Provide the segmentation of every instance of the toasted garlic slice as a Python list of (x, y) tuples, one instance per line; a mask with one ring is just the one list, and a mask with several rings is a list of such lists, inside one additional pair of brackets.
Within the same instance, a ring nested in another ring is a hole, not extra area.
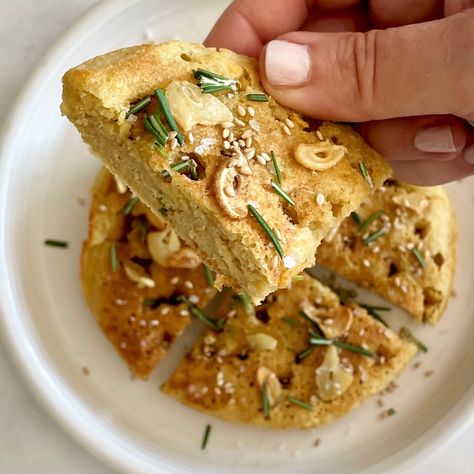
[(318, 308), (313, 305), (306, 299), (301, 305), (302, 309), (307, 316), (316, 323), (323, 333), (326, 338), (330, 339), (334, 339), (344, 335), (349, 331), (353, 321), (353, 313), (352, 309), (346, 306), (339, 306), (332, 308)]
[(162, 266), (168, 266), (168, 260), (170, 257), (181, 249), (181, 241), (175, 232), (171, 228), (167, 228), (161, 231), (148, 232), (147, 238), (148, 248), (153, 259), (157, 263)]
[(155, 281), (149, 277), (143, 267), (132, 261), (128, 261), (124, 263), (124, 268), (125, 272), (129, 279), (136, 283), (137, 283), (138, 288), (145, 288), (143, 287), (154, 288), (155, 286)]
[[(245, 191), (247, 180), (248, 178), (238, 173), (235, 167), (227, 167), (227, 163), (223, 162), (217, 171), (214, 177), (214, 190), (216, 198), (220, 206), (230, 218), (235, 219), (243, 218), (248, 214), (246, 194)], [(236, 196), (232, 196), (231, 188)]]
[(264, 366), (260, 366), (257, 371), (256, 376), (256, 381), (259, 388), (263, 389), (264, 384), (266, 384), (268, 399), (270, 406), (274, 406), (281, 400), (282, 396), (282, 388), (279, 380), (275, 373), (266, 367)]
[(247, 336), (247, 341), (252, 349), (256, 351), (263, 351), (268, 350), (272, 351), (276, 349), (278, 342), (276, 339), (269, 335), (264, 333), (258, 333)]
[(346, 391), (353, 381), (353, 374), (340, 366), (339, 355), (336, 347), (331, 345), (327, 348), (323, 363), (316, 370), (316, 384), (318, 391), (318, 396), (324, 401), (330, 401), (340, 396)]
[(184, 131), (188, 131), (192, 129), (194, 125), (199, 124), (208, 126), (217, 125), (226, 122), (232, 122), (233, 118), (232, 112), (216, 97), (212, 94), (203, 94), (199, 86), (186, 81), (173, 81), (168, 86), (166, 90), (169, 104), (171, 112), (178, 124)]
[(167, 267), (178, 268), (185, 268), (190, 269), (198, 267), (201, 263), (200, 259), (194, 251), (191, 248), (185, 247), (179, 250), (168, 257), (167, 262)]
[(114, 175), (117, 191), (120, 193), (118, 194), (123, 194), (127, 192), (128, 191), (128, 187), (121, 181), (121, 179)]
[(309, 144), (298, 144), (295, 150), (295, 158), (298, 163), (311, 170), (318, 171), (324, 171), (336, 165), (344, 156), (347, 150), (344, 146), (332, 144), (328, 141), (322, 141), (324, 142)]

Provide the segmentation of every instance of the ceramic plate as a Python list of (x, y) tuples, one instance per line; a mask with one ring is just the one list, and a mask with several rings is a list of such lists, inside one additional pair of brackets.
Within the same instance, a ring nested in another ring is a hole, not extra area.
[[(86, 235), (89, 189), (99, 168), (99, 162), (90, 156), (75, 130), (59, 113), (62, 74), (69, 68), (95, 55), (128, 45), (176, 38), (199, 42), (227, 3), (208, 0), (139, 1), (124, 0), (101, 3), (74, 27), (42, 62), (11, 114), (5, 129), (0, 161), (0, 296), (5, 340), (33, 390), (60, 422), (94, 453), (123, 471), (151, 473), (241, 473), (245, 472), (302, 473), (384, 472), (402, 467), (431, 452), (463, 429), (474, 417), (474, 361), (472, 336), (474, 332), (474, 188), (472, 179), (448, 186), (459, 216), (459, 259), (455, 287), (456, 292), (443, 319), (436, 328), (414, 326), (402, 312), (393, 311), (389, 319), (396, 329), (402, 324), (410, 327), (430, 348), (428, 355), (416, 356), (423, 366), (418, 369), (408, 368), (397, 381), (399, 388), (386, 398), (387, 405), (396, 409), (397, 415), (384, 420), (377, 418), (381, 410), (374, 399), (330, 426), (314, 431), (273, 431), (229, 424), (191, 410), (162, 395), (159, 388), (192, 342), (193, 329), (180, 341), (148, 382), (132, 381), (127, 369), (98, 329), (82, 297), (79, 278), (79, 259), (82, 242)], [(70, 249), (48, 248), (42, 243), (46, 237), (70, 241)], [(200, 451), (200, 442), (206, 422), (214, 426), (207, 450)], [(364, 295), (366, 302), (378, 301), (373, 297)], [(422, 376), (428, 370), (435, 371), (431, 377)], [(315, 438), (322, 439), (318, 448), (314, 447)], [(83, 374), (83, 366), (90, 370), (88, 377)]]

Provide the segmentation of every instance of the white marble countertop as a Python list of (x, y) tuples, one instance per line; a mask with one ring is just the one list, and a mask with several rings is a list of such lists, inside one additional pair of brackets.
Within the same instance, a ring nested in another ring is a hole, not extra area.
[[(0, 472), (7, 474), (28, 474), (37, 473), (60, 474), (111, 474), (113, 470), (105, 466), (89, 454), (63, 431), (44, 411), (37, 401), (32, 397), (0, 344)], [(72, 23), (98, 0), (0, 0), (0, 71), (0, 125), (10, 108), (23, 83), (47, 50)], [(473, 472), (474, 460), (474, 426), (456, 441), (438, 452), (412, 470), (410, 474), (433, 473), (467, 474)]]

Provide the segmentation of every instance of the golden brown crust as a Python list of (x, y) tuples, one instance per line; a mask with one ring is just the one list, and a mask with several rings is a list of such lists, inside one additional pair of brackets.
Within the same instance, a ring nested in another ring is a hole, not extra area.
[[(338, 273), (360, 285), (375, 291), (390, 301), (406, 310), (418, 321), (436, 323), (443, 313), (451, 295), (456, 257), (457, 232), (454, 211), (447, 194), (442, 187), (425, 188), (413, 186), (391, 180), (386, 185), (365, 201), (358, 212), (363, 219), (382, 209), (384, 216), (376, 221), (362, 233), (358, 232), (356, 223), (349, 217), (342, 224), (333, 238), (324, 240), (317, 252), (318, 263)], [(383, 227), (387, 228), (388, 233), (369, 245), (363, 245), (363, 237)], [(423, 269), (413, 252), (417, 248), (426, 262), (426, 268)]]
[[(312, 278), (305, 276), (304, 280), (295, 282), (291, 290), (281, 290), (268, 298), (266, 303), (257, 309), (256, 317), (249, 315), (241, 304), (223, 309), (223, 313), (228, 319), (222, 333), (207, 331), (182, 361), (180, 366), (163, 387), (163, 391), (185, 404), (230, 421), (277, 428), (311, 428), (328, 423), (350, 411), (370, 396), (385, 388), (398, 374), (416, 352), (416, 347), (411, 343), (403, 340), (369, 316), (364, 309), (353, 306), (354, 319), (345, 341), (355, 345), (365, 347), (377, 353), (379, 361), (345, 350), (340, 350), (340, 360), (347, 370), (353, 369), (353, 381), (345, 392), (331, 401), (325, 402), (319, 398), (315, 379), (316, 370), (322, 363), (327, 347), (318, 347), (298, 364), (295, 360), (295, 355), (308, 348), (310, 323), (299, 315), (302, 302), (313, 304), (318, 308), (334, 309), (339, 307), (339, 300), (333, 292)], [(282, 388), (281, 401), (271, 408), (268, 420), (262, 414), (262, 391), (257, 382), (257, 373), (262, 366), (276, 374)], [(278, 344), (274, 350), (258, 350), (249, 344), (249, 336), (263, 333), (276, 340)], [(287, 400), (288, 395), (313, 404), (313, 409), (309, 411), (292, 404)]]
[[(139, 202), (126, 217), (123, 210), (131, 198), (131, 192), (119, 193), (112, 175), (104, 169), (98, 176), (93, 191), (93, 198), (89, 219), (89, 238), (84, 242), (81, 260), (81, 281), (86, 300), (101, 329), (128, 365), (133, 374), (140, 378), (147, 378), (158, 362), (166, 353), (170, 345), (192, 320), (185, 305), (176, 301), (178, 295), (192, 296), (199, 305), (205, 305), (216, 292), (207, 285), (202, 265), (194, 269), (178, 268), (164, 268), (152, 261), (146, 245), (140, 237), (142, 227), (136, 224), (143, 222), (149, 233), (163, 224), (155, 216), (153, 225), (147, 217), (147, 210)], [(123, 265), (131, 259), (137, 260), (146, 268), (155, 284), (155, 288), (139, 288), (125, 273)], [(119, 271), (112, 271), (110, 249), (112, 244), (116, 245), (120, 267)]]
[[(174, 42), (159, 45), (146, 45), (119, 50), (93, 59), (67, 72), (63, 79), (63, 96), (62, 111), (77, 127), (85, 141), (113, 173), (118, 175), (156, 214), (163, 205), (169, 210), (169, 220), (179, 236), (198, 252), (203, 261), (223, 276), (218, 281), (245, 290), (257, 302), (276, 289), (286, 287), (294, 275), (313, 264), (316, 247), (328, 230), (357, 207), (371, 189), (358, 170), (358, 161), (364, 161), (375, 185), (381, 184), (390, 173), (388, 165), (349, 127), (327, 123), (309, 123), (296, 113), (279, 105), (272, 99), (267, 103), (247, 101), (245, 94), (261, 90), (256, 60), (222, 49), (205, 48), (201, 45)], [(241, 219), (233, 219), (224, 213), (212, 190), (212, 177), (221, 161), (228, 159), (221, 154), (224, 144), (221, 127), (196, 125), (192, 129), (194, 144), (187, 138), (184, 146), (166, 150), (173, 161), (183, 155), (193, 155), (205, 171), (205, 176), (195, 182), (186, 176), (172, 172), (172, 180), (166, 180), (161, 172), (169, 167), (168, 161), (154, 148), (152, 135), (143, 129), (141, 116), (133, 125), (125, 120), (125, 113), (134, 102), (152, 93), (157, 87), (164, 88), (172, 81), (182, 80), (193, 82), (192, 69), (204, 68), (239, 81), (239, 93), (228, 97), (227, 91), (214, 94), (237, 116), (238, 105), (254, 107), (253, 119), (248, 111), (243, 118), (244, 126), (236, 125), (233, 129), (237, 139), (244, 130), (251, 130), (256, 154), (274, 150), (284, 177), (283, 186), (296, 203), (294, 207), (286, 206), (271, 188), (272, 169), (257, 162), (255, 157), (250, 161), (252, 174), (247, 191), (250, 198), (270, 225), (279, 231), (285, 255), (295, 258), (296, 266), (287, 269), (279, 261), (275, 267), (270, 265), (276, 252), (268, 238), (250, 214)], [(297, 163), (293, 156), (295, 145), (302, 143), (318, 143), (321, 135), (324, 140), (347, 148), (348, 153), (335, 167), (323, 172), (313, 172)], [(316, 205), (315, 198), (319, 192), (325, 196), (324, 205)], [(207, 155), (202, 139), (212, 139)]]

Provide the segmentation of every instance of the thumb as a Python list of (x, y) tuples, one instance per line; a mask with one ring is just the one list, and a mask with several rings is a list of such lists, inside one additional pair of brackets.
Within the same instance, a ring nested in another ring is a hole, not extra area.
[(286, 34), (268, 43), (262, 54), (260, 65), (265, 89), (281, 103), (309, 116), (334, 120), (353, 121), (364, 121), (416, 115), (439, 114), (452, 114), (474, 121), (474, 8), (464, 12), (439, 20), (384, 30), (373, 30), (366, 33), (327, 33), (297, 32)]

